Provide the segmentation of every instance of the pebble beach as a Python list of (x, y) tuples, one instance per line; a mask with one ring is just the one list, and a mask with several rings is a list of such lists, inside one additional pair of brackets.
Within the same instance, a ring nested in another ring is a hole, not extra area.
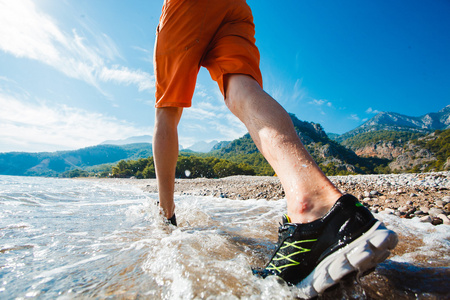
[[(450, 211), (450, 172), (437, 172), (435, 173), (404, 174), (363, 175), (331, 176), (331, 181), (338, 187), (341, 192), (355, 195), (367, 207), (374, 213), (392, 214), (402, 218), (418, 218), (423, 222), (427, 222), (437, 225), (443, 224), (450, 225), (449, 215)], [(245, 200), (252, 199), (278, 200), (284, 198), (284, 192), (278, 177), (238, 176), (233, 176), (219, 179), (198, 178), (194, 179), (177, 179), (175, 185), (175, 193), (179, 195), (210, 196), (221, 198)], [(153, 193), (157, 192), (156, 179), (146, 179), (142, 180), (132, 179), (116, 179), (125, 183), (137, 185), (145, 191)]]

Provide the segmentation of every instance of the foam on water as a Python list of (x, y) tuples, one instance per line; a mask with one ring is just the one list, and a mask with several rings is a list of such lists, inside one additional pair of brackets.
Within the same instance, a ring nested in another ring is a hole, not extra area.
[[(390, 258), (394, 261), (420, 264), (425, 263), (429, 266), (448, 266), (450, 259), (450, 225), (443, 225), (435, 226), (430, 223), (420, 222), (419, 218), (408, 219), (398, 218), (393, 215), (381, 214), (376, 214), (377, 218), (382, 220), (398, 233), (403, 241), (407, 240), (408, 243), (420, 242), (421, 243), (409, 248), (407, 253), (403, 253)], [(424, 257), (425, 261), (422, 261)]]
[[(19, 298), (109, 298), (196, 299), (284, 299), (295, 298), (296, 291), (272, 277), (262, 280), (251, 275), (251, 266), (263, 266), (274, 249), (277, 236), (278, 223), (286, 209), (286, 201), (246, 200), (233, 200), (209, 197), (176, 196), (178, 228), (165, 225), (155, 204), (158, 195), (145, 193), (130, 185), (120, 185), (113, 182), (104, 182), (0, 176), (0, 299)], [(437, 267), (449, 261), (450, 246), (449, 226), (440, 225), (436, 227), (413, 220), (406, 220), (387, 215), (378, 215), (389, 226), (405, 237), (412, 236), (421, 242), (419, 246), (404, 253), (397, 254), (381, 266), (377, 274), (393, 274), (392, 270), (402, 272), (401, 268), (424, 264), (418, 257), (427, 256)], [(343, 287), (338, 299), (350, 294), (363, 299), (366, 292), (361, 288), (356, 290), (353, 283), (352, 287)], [(364, 285), (369, 287), (380, 284), (376, 277)]]

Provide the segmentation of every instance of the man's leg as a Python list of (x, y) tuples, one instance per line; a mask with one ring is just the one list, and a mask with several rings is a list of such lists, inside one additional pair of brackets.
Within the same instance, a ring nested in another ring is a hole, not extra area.
[(303, 146), (286, 111), (272, 98), (262, 90), (258, 83), (250, 77), (243, 75), (230, 75), (227, 79), (228, 86), (226, 96), (226, 102), (231, 111), (245, 123), (255, 143), (279, 176), (286, 194), (289, 218), (283, 216), (283, 224), (279, 227), (277, 248), (265, 268), (253, 271), (255, 275), (263, 277), (274, 275), (279, 276), (289, 283), (297, 286), (301, 298), (312, 298), (320, 294), (351, 272), (363, 272), (371, 269), (388, 257), (398, 240), (396, 234), (385, 227), (383, 223), (375, 219), (371, 213), (352, 195), (342, 195), (321, 171)]
[(286, 195), (288, 214), (293, 223), (304, 223), (312, 221), (324, 216), (342, 194), (337, 189), (322, 172), (304, 147), (293, 126), (291, 119), (287, 113), (273, 98), (263, 91), (259, 85), (252, 77), (238, 74), (227, 75), (226, 103), (229, 108), (245, 125), (258, 148), (273, 168), (282, 183)]
[(176, 165), (178, 156), (178, 134), (177, 127), (182, 114), (183, 108), (179, 107), (165, 107), (163, 108), (156, 108), (155, 124), (153, 142), (153, 152), (154, 162), (158, 186), (160, 206), (163, 209), (164, 215), (167, 219), (171, 218), (174, 214), (175, 207), (174, 200), (174, 186)]

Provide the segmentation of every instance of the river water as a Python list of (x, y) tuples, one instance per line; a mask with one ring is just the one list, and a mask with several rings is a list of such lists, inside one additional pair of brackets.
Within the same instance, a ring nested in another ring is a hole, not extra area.
[[(263, 266), (273, 250), (278, 224), (286, 208), (286, 201), (246, 200), (232, 200), (209, 197), (176, 196), (178, 228), (164, 225), (155, 204), (158, 195), (144, 192), (134, 186), (105, 182), (45, 178), (0, 176), (0, 299), (248, 299), (293, 299), (297, 297), (296, 290), (270, 277), (262, 280), (251, 275), (251, 266)], [(387, 215), (378, 215), (389, 227), (400, 234), (399, 249), (385, 262), (379, 265), (373, 273), (363, 277), (349, 278), (332, 290), (319, 297), (323, 299), (449, 299), (450, 257), (450, 226), (444, 225), (434, 226)]]

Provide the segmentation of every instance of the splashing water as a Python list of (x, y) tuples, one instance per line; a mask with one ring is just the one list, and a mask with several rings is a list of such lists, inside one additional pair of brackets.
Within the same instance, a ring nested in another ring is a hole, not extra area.
[[(296, 291), (273, 277), (261, 279), (251, 275), (251, 266), (263, 266), (274, 249), (279, 218), (286, 210), (286, 201), (246, 200), (233, 200), (209, 197), (180, 196), (176, 197), (178, 228), (165, 225), (155, 204), (158, 195), (145, 193), (132, 185), (115, 184), (113, 180), (106, 182), (0, 176), (0, 299), (37, 298), (42, 299), (69, 298), (220, 299), (291, 299), (296, 297)], [(424, 242), (408, 253), (399, 253), (378, 267), (373, 274), (354, 281), (349, 279), (323, 295), (324, 299), (349, 298), (358, 299), (373, 298), (386, 299), (388, 295), (411, 299), (428, 295), (437, 299), (448, 291), (443, 283), (449, 275), (448, 265), (450, 249), (448, 226), (427, 227), (416, 222), (383, 216), (386, 223), (406, 238), (411, 236)], [(419, 258), (425, 255), (433, 262), (424, 265)]]

